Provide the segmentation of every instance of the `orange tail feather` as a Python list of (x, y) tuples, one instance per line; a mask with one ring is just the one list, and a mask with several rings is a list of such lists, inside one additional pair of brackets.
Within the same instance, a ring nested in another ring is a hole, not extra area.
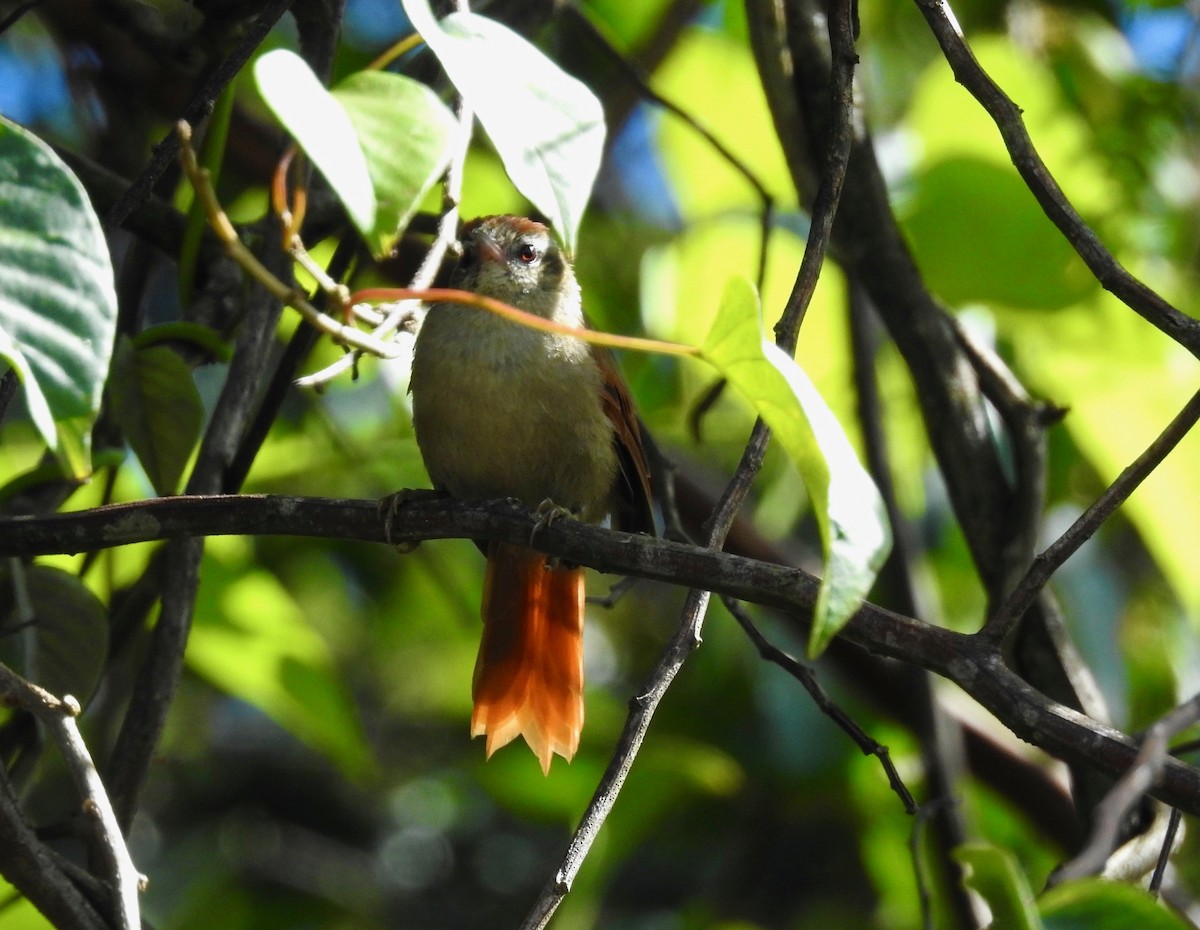
[(485, 735), (487, 756), (521, 734), (548, 773), (554, 752), (570, 760), (576, 751), (583, 723), (583, 654), (584, 570), (553, 565), (547, 557), (528, 548), (493, 542), (489, 547), (483, 598), (483, 632), (473, 680), (474, 710), (471, 721), (471, 736)]

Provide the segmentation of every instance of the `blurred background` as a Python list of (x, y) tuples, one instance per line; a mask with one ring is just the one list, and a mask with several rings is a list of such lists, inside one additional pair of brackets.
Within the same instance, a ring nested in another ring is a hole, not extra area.
[[(403, 556), (385, 547), (288, 538), (210, 538), (183, 682), (132, 835), (133, 857), (152, 882), (143, 897), (147, 922), (162, 929), (515, 927), (550, 877), (612, 751), (627, 709), (677, 622), (684, 591), (639, 583), (614, 607), (591, 610), (587, 632), (587, 724), (578, 758), (543, 777), (532, 754), (515, 743), (489, 761), (467, 732), (483, 560), (470, 541), (432, 541)], [(863, 757), (784, 672), (763, 662), (727, 611), (714, 603), (700, 647), (668, 693), (622, 795), (553, 926), (648, 930), (921, 926), (922, 915), (910, 846), (913, 827), (875, 759)], [(927, 283), (977, 338), (995, 348), (1034, 395), (1070, 409), (1050, 435), (1047, 544), (1159, 433), (1195, 387), (1193, 359), (1106, 294), (1024, 188), (988, 118), (954, 80), (915, 3), (879, 0), (861, 5), (859, 92), (895, 207)], [(954, 10), (981, 63), (1019, 105), (1039, 151), (1076, 207), (1126, 267), (1194, 314), (1200, 195), (1197, 20), (1194, 5), (1086, 0), (965, 0)], [(598, 328), (698, 343), (727, 278), (758, 273), (762, 203), (754, 190), (692, 127), (654, 104), (598, 51), (577, 19), (529, 4), (532, 39), (603, 98), (611, 141), (577, 253), (586, 309)], [(0, 36), (0, 112), (71, 154), (90, 191), (104, 172), (135, 178), (208, 69), (245, 25), (241, 4), (211, 0), (51, 0), (0, 4), (0, 19), (28, 7)], [(1054, 580), (1071, 631), (1119, 728), (1132, 732), (1198, 689), (1200, 442), (1191, 436)], [(776, 201), (761, 292), (768, 327), (789, 295), (808, 232), (758, 79), (741, 4), (695, 0), (581, 0), (574, 8), (646, 75), (649, 85), (715, 134), (749, 166)], [(245, 492), (372, 499), (428, 483), (411, 434), (404, 363), (369, 360), (321, 393), (294, 391), (249, 472)], [(929, 450), (909, 377), (892, 345), (881, 340), (875, 357), (897, 497), (917, 543), (922, 619), (966, 630), (978, 627), (985, 600)], [(954, 794), (974, 837), (1011, 849), (1036, 890), (1077, 837), (1057, 766), (1021, 744), (952, 688), (934, 687), (939, 700), (993, 753), (990, 779), (965, 764)], [(726, 392), (694, 428), (689, 425), (711, 376), (674, 360), (625, 354), (620, 359), (643, 417), (702, 508), (735, 467), (753, 420), (747, 406)], [(236, 221), (260, 218), (284, 137), (245, 73), (236, 80), (218, 194)], [(803, 328), (799, 358), (855, 441), (859, 440), (844, 278), (829, 261)], [(771, 449), (741, 530), (741, 544), (819, 569), (819, 547), (802, 483), (781, 452)], [(853, 675), (853, 649), (816, 669), (830, 692), (891, 754), (910, 789), (926, 797), (920, 751), (900, 709)], [(111, 237), (122, 299), (148, 326), (182, 315), (175, 258), (121, 231)], [(397, 0), (347, 0), (332, 81), (360, 69), (410, 31)], [(90, 742), (104, 756), (144, 635), (95, 655), (105, 671), (85, 718)], [(130, 546), (97, 556), (39, 560), (77, 574), (104, 602), (115, 602), (146, 569), (152, 546)], [(462, 215), (528, 211), (482, 136), (467, 160)], [(36, 470), (43, 450), (29, 422), (12, 413), (0, 427), (0, 488)], [(131, 455), (69, 499), (69, 510), (155, 493)], [(76, 800), (52, 758), (28, 778), (30, 807), (51, 822)], [(804, 652), (794, 625), (750, 607), (765, 633), (795, 655)], [(995, 771), (1036, 771), (1046, 797), (997, 790)], [(934, 926), (956, 926), (945, 900), (946, 869), (928, 865)], [(0, 893), (0, 927), (46, 926), (26, 904)], [(194, 368), (198, 396), (211, 401), (224, 376), (219, 361)], [(298, 46), (294, 21), (286, 16), (259, 50)], [(173, 171), (158, 192), (185, 211), (192, 193)], [(392, 67), (437, 75), (429, 56), (417, 49)], [(304, 367), (315, 372), (341, 353), (321, 342)], [(1194, 856), (1178, 856), (1180, 888), (1196, 887)], [(360, 283), (388, 282), (389, 268), (366, 269)], [(589, 590), (604, 595), (616, 579), (593, 574)], [(331, 237), (309, 246), (325, 262), (336, 245)], [(285, 315), (281, 345), (297, 323)]]

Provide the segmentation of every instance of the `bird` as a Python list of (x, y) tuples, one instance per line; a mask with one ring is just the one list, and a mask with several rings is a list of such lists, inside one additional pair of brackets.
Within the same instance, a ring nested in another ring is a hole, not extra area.
[[(431, 304), (415, 339), (410, 384), (416, 442), (435, 489), (457, 499), (516, 499), (550, 517), (565, 512), (590, 523), (605, 522), (633, 532), (655, 532), (644, 434), (629, 391), (610, 352), (572, 336), (535, 330), (471, 305), (445, 301)], [(485, 736), (486, 756), (522, 735), (547, 775), (555, 753), (569, 761), (577, 751), (584, 720), (583, 677), (584, 570), (524, 545), (492, 541), (479, 544), (487, 559), (481, 606), (483, 629), (472, 681), (471, 736)], [(463, 225), (460, 233), (461, 255), (450, 284), (573, 328), (586, 327), (580, 288), (569, 259), (546, 225), (523, 216), (484, 216)]]

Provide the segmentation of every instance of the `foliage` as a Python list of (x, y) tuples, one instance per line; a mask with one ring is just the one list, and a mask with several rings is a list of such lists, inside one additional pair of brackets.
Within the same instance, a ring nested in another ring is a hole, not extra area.
[[(316, 392), (293, 383), (348, 364), (344, 347), (318, 336), (227, 257), (188, 181), (172, 169), (124, 215), (119, 198), (147, 169), (164, 126), (213, 110), (197, 127), (202, 159), (240, 239), (286, 287), (294, 279), (341, 324), (340, 307), (317, 284), (325, 272), (352, 291), (410, 285), (446, 203), (460, 201), (462, 217), (512, 212), (548, 217), (575, 261), (596, 327), (696, 346), (728, 384), (694, 359), (620, 352), (641, 416), (675, 468), (674, 517), (697, 540), (760, 415), (774, 434), (726, 548), (754, 559), (818, 572), (801, 613), (777, 608), (807, 581), (750, 582), (737, 612), (787, 653), (821, 655), (813, 669), (833, 698), (889, 755), (924, 811), (907, 814), (877, 756), (865, 756), (718, 605), (654, 715), (617, 800), (552, 921), (555, 928), (965, 927), (994, 918), (996, 927), (1188, 926), (1195, 840), (1180, 840), (1162, 903), (1143, 889), (1158, 847), (1128, 868), (1129, 883), (1093, 878), (1039, 890), (1080, 849), (1135, 735), (1195, 690), (1200, 587), (1191, 542), (1200, 523), (1200, 440), (1190, 431), (1054, 577), (992, 657), (1020, 678), (994, 679), (976, 633), (1030, 565), (1160, 434), (1196, 387), (1196, 343), (1122, 301), (1035, 196), (992, 120), (929, 38), (930, 2), (861, 4), (857, 77), (861, 120), (825, 262), (803, 320), (795, 362), (763, 334), (794, 306), (801, 257), (820, 240), (817, 191), (829, 172), (830, 35), (820, 26), (817, 55), (793, 45), (787, 90), (774, 78), (768, 7), (794, 17), (789, 43), (823, 20), (804, 2), (491, 3), (448, 15), (423, 0), (303, 4), (268, 31), (282, 4), (220, 5), (154, 0), (120, 12), (71, 3), (32, 8), (0, 35), (0, 61), (29, 74), (43, 56), (80, 100), (0, 123), (0, 542), (35, 524), (62, 545), (0, 551), (0, 660), (30, 680), (84, 703), (83, 730), (148, 883), (142, 913), (154, 927), (516, 927), (540, 897), (621, 741), (631, 700), (654, 690), (648, 677), (680, 622), (680, 586), (642, 582), (587, 621), (587, 723), (578, 757), (543, 778), (532, 755), (513, 745), (489, 760), (466, 735), (483, 563), (469, 539), (429, 540), (411, 552), (308, 527), (164, 543), (153, 498), (181, 492), (372, 499), (427, 484), (409, 425), (404, 326), (396, 361), (361, 357)], [(1045, 168), (1120, 265), (1193, 317), (1200, 178), (1186, 49), (1173, 73), (1138, 62), (1135, 24), (1170, 11), (1050, 1), (954, 6), (975, 58), (1014, 101)], [(47, 893), (18, 868), (44, 842), (92, 869), (67, 768), (23, 703), (0, 722), (0, 873), (15, 886), (4, 927), (41, 927), (73, 873), (49, 860)], [(289, 192), (305, 185), (304, 268), (283, 252), (269, 194), (279, 158), (293, 141), (315, 169), (293, 164)], [(911, 642), (876, 637), (855, 610), (863, 598), (947, 635)], [(130, 503), (110, 525), (139, 544), (72, 547), (91, 507)], [(1193, 769), (1178, 764), (1157, 788), (1199, 812)], [(216, 105), (211, 82), (229, 62), (245, 62)], [(480, 123), (465, 153), (458, 95)], [(75, 926), (116, 925), (91, 903)], [(1049, 736), (1057, 720), (1079, 727), (1066, 747)]]

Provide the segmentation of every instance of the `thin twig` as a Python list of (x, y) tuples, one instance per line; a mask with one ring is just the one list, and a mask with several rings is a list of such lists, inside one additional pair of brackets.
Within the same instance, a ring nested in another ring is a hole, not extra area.
[(260, 262), (241, 241), (232, 223), (221, 207), (209, 181), (207, 172), (199, 166), (194, 150), (190, 144), (191, 128), (185, 121), (179, 121), (177, 128), (181, 143), (180, 156), (184, 169), (204, 207), (211, 226), (233, 260), (276, 299), (298, 311), (307, 323), (330, 336), (337, 342), (362, 349), (383, 358), (396, 357), (399, 353), (396, 348), (371, 338), (354, 328), (345, 325), (314, 307), (302, 291), (283, 282)]
[(0, 22), (0, 37), (6, 32), (27, 13), (31, 10), (42, 4), (46, 0), (26, 0), (26, 2), (21, 3), (8, 15)]
[(1100, 873), (1116, 847), (1122, 827), (1131, 811), (1157, 782), (1166, 763), (1171, 757), (1168, 751), (1169, 739), (1200, 720), (1200, 694), (1197, 694), (1161, 718), (1146, 731), (1141, 747), (1133, 763), (1108, 794), (1097, 811), (1092, 832), (1083, 849), (1072, 859), (1055, 872), (1053, 881), (1057, 883)]
[(1200, 391), (1196, 392), (1180, 412), (1154, 441), (1146, 449), (1054, 543), (1036, 557), (1029, 569), (1008, 598), (987, 621), (979, 634), (994, 641), (1005, 639), (1054, 573), (1083, 543), (1087, 541), (1169, 454), (1200, 418)]
[(108, 923), (57, 864), (51, 852), (41, 841), (27, 821), (6, 771), (0, 766), (0, 860), (5, 876), (17, 890), (14, 898), (5, 900), (1, 906), (7, 906), (20, 896), (25, 896), (59, 930), (108, 930)]
[(1155, 866), (1146, 890), (1153, 895), (1159, 895), (1171, 855), (1174, 850), (1177, 836), (1182, 817), (1182, 813), (1176, 808), (1170, 808), (1168, 824)]
[(1073, 207), (1039, 155), (1025, 126), (1020, 107), (1009, 98), (977, 61), (965, 40), (948, 0), (915, 0), (938, 42), (958, 82), (970, 92), (996, 123), (1013, 163), (1045, 213), (1074, 248), (1103, 287), (1152, 324), (1200, 358), (1200, 321), (1184, 314), (1130, 273), (1120, 264)]
[(939, 813), (940, 809), (951, 804), (946, 798), (937, 798), (920, 806), (916, 812), (909, 838), (909, 848), (923, 930), (933, 930), (933, 916), (928, 873), (921, 847), (921, 838), (925, 824)]
[(854, 32), (851, 0), (836, 0), (830, 7), (828, 33), (832, 57), (830, 77), (830, 127), (826, 143), (822, 173), (813, 204), (812, 219), (805, 251), (791, 294), (775, 329), (777, 344), (790, 354), (794, 354), (801, 324), (815, 291), (831, 238), (854, 138), (853, 115), (853, 78), (857, 57), (854, 47)]
[(84, 813), (96, 822), (98, 835), (108, 873), (113, 915), (120, 930), (137, 930), (140, 926), (138, 894), (145, 881), (132, 862), (113, 807), (76, 724), (80, 709), (78, 702), (68, 696), (61, 700), (19, 676), (0, 662), (0, 691), (6, 701), (33, 714), (47, 730), (55, 741), (82, 797)]
[(820, 711), (832, 720), (856, 745), (864, 755), (875, 756), (884, 770), (891, 788), (898, 795), (907, 814), (918, 814), (918, 806), (891, 759), (888, 748), (872, 738), (835, 702), (830, 698), (810, 668), (776, 646), (763, 635), (739, 601), (724, 595), (722, 603), (746, 633), (763, 659), (778, 666), (798, 681), (809, 694)]
[(562, 8), (576, 23), (591, 42), (616, 66), (635, 89), (640, 97), (673, 115), (698, 135), (753, 188), (761, 204), (759, 253), (756, 281), (761, 292), (765, 278), (769, 232), (774, 220), (774, 197), (748, 164), (740, 158), (710, 130), (684, 109), (655, 90), (640, 67), (614, 46), (589, 17), (573, 3), (567, 3)]

